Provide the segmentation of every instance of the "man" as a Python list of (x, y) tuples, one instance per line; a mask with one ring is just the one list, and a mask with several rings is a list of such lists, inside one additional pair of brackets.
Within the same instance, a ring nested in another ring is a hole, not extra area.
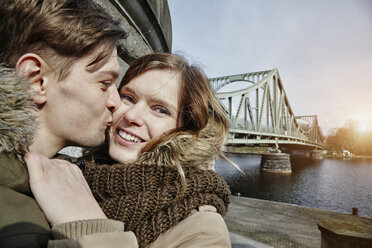
[[(37, 109), (32, 111), (28, 103), (21, 104), (27, 95), (27, 87), (17, 87), (24, 82), (15, 78), (11, 71), (1, 68), (2, 94), (1, 101), (7, 104), (1, 107), (1, 117), (0, 162), (0, 247), (45, 247), (50, 237), (48, 223), (33, 197), (29, 187), (27, 170), (20, 158), (30, 143), (29, 150), (50, 157), (54, 156), (61, 148), (70, 145), (89, 147), (100, 145), (104, 141), (105, 131), (112, 123), (112, 113), (120, 106), (120, 99), (115, 84), (120, 68), (118, 64), (116, 46), (117, 42), (127, 34), (101, 7), (89, 0), (3, 0), (0, 5), (0, 62), (7, 67), (16, 69), (19, 76), (26, 77), (31, 89), (31, 98)], [(33, 129), (36, 124), (28, 120), (30, 110), (36, 118), (39, 128)], [(10, 90), (6, 84), (12, 82)], [(88, 214), (87, 219), (94, 218)]]

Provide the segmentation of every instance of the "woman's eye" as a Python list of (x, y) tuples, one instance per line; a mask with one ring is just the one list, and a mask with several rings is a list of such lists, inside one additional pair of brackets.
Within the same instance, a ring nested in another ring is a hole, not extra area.
[(157, 106), (153, 107), (153, 110), (161, 114), (170, 115), (171, 115), (167, 108), (160, 106)]
[(124, 94), (120, 95), (120, 96), (122, 100), (123, 101), (127, 101), (131, 103), (134, 103), (135, 102), (135, 98), (132, 96), (127, 94)]

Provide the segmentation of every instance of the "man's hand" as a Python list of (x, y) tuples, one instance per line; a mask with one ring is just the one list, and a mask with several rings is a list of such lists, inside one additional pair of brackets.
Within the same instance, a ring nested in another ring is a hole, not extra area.
[(61, 223), (86, 219), (98, 219), (107, 218), (94, 198), (88, 185), (79, 168), (75, 165), (63, 160), (55, 159), (50, 159), (37, 153), (29, 152), (24, 157), (28, 168), (30, 180), (30, 186), (36, 200), (52, 226)]

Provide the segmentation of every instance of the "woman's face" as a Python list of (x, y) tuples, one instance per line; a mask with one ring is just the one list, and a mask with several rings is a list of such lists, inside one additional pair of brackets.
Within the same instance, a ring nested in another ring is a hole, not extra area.
[(151, 70), (140, 75), (131, 80), (127, 85), (123, 86), (119, 92), (122, 100), (121, 106), (113, 115), (113, 123), (115, 123), (109, 135), (109, 154), (111, 158), (119, 162), (125, 162), (132, 161), (137, 159), (141, 150), (147, 143), (150, 140), (158, 137), (167, 131), (176, 128), (177, 124), (178, 108), (180, 89), (180, 77), (178, 73), (168, 70)]

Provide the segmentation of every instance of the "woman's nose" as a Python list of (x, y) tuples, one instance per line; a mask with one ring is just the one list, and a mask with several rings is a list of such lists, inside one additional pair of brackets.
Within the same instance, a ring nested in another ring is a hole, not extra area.
[(146, 112), (145, 108), (141, 103), (137, 103), (135, 104), (129, 106), (128, 105), (123, 117), (123, 118), (133, 125), (140, 126), (141, 126), (144, 124), (144, 120)]

